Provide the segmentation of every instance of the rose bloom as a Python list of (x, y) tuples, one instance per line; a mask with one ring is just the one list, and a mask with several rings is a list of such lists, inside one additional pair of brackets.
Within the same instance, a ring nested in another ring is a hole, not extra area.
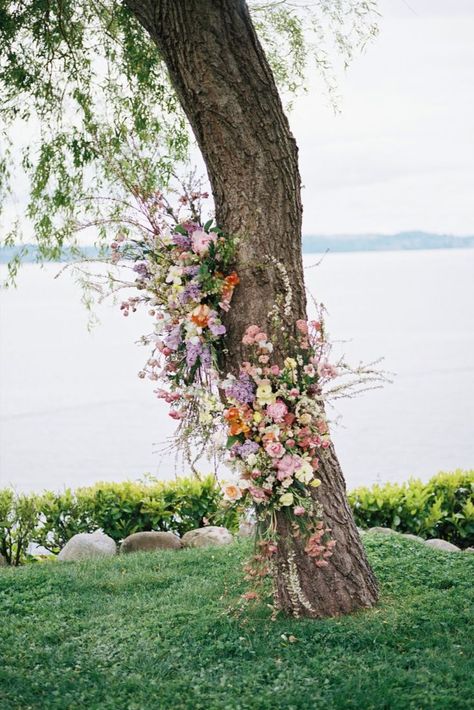
[(192, 247), (194, 252), (202, 256), (208, 251), (210, 243), (216, 241), (216, 234), (207, 234), (203, 229), (199, 229), (193, 232), (192, 239)]
[(299, 505), (300, 506), (295, 506), (293, 510), (294, 515), (299, 516), (301, 516), (305, 514), (305, 509), (303, 506)]
[(267, 414), (277, 423), (281, 423), (284, 419), (285, 415), (288, 413), (288, 409), (285, 403), (278, 399), (275, 403), (271, 404), (267, 407)]
[(230, 501), (234, 501), (239, 500), (242, 496), (242, 491), (236, 484), (230, 484), (224, 487), (224, 499)]
[(265, 449), (266, 453), (272, 458), (281, 458), (284, 453), (284, 447), (277, 441), (273, 441), (275, 442), (270, 442), (266, 444)]
[(301, 319), (296, 321), (296, 326), (299, 331), (304, 334), (308, 334), (308, 325), (307, 321)]

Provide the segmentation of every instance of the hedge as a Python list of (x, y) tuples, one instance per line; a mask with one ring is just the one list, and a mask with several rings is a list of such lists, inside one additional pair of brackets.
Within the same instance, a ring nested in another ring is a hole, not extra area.
[[(56, 554), (74, 534), (101, 529), (118, 543), (133, 532), (152, 530), (171, 531), (181, 536), (189, 530), (208, 524), (223, 525), (233, 531), (237, 529), (240, 509), (224, 504), (220, 488), (214, 477), (210, 476), (202, 480), (183, 478), (168, 482), (132, 483), (102, 483), (73, 491), (68, 489), (61, 493), (47, 492), (42, 494), (16, 495), (9, 489), (0, 490), (0, 552), (8, 564), (16, 565), (30, 559), (27, 552), (31, 542), (39, 545)], [(452, 473), (440, 473), (427, 483), (415, 479), (402, 484), (377, 485), (359, 488), (349, 493), (349, 499), (358, 525), (363, 528), (383, 526), (425, 537), (439, 537), (462, 547), (474, 546), (474, 471), (458, 470)]]
[(474, 545), (474, 470), (463, 471), (459, 469), (451, 473), (442, 472), (432, 478), (426, 484), (415, 478), (401, 484), (391, 483), (357, 488), (349, 493), (349, 499), (357, 524), (363, 528), (378, 526), (389, 527), (399, 532), (415, 534), (425, 538), (437, 537), (446, 540), (463, 548)]

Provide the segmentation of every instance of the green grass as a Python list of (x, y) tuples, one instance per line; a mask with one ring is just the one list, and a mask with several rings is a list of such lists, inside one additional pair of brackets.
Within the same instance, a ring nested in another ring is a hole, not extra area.
[[(321, 621), (280, 619), (272, 623), (264, 606), (239, 616), (228, 612), (244, 589), (240, 564), (249, 547), (241, 543), (225, 548), (135, 555), (71, 564), (44, 563), (15, 570), (0, 570), (0, 709), (142, 710), (347, 709), (465, 709), (474, 707), (472, 650), (474, 646), (472, 619), (474, 556), (465, 553), (445, 554), (396, 536), (366, 535), (365, 543), (382, 588), (381, 602), (377, 608), (348, 617)], [(287, 641), (289, 634), (296, 637), (294, 644)]]

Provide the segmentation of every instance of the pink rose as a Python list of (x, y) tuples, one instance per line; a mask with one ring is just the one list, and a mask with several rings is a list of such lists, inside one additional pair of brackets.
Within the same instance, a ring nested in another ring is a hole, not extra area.
[(271, 404), (267, 407), (267, 413), (277, 424), (283, 421), (288, 412), (288, 408), (284, 402), (278, 399), (275, 403)]
[(280, 442), (270, 442), (265, 446), (265, 450), (268, 455), (273, 458), (279, 458), (283, 456), (284, 452), (284, 448)]
[(301, 465), (301, 461), (300, 457), (286, 454), (277, 462), (276, 467), (278, 470), (277, 476), (278, 480), (283, 480), (286, 478), (291, 477), (296, 469)]
[(270, 369), (271, 370), (271, 374), (277, 376), (280, 374), (280, 368), (277, 366), (279, 365), (272, 365)]
[(295, 506), (293, 510), (294, 515), (299, 516), (301, 516), (305, 514), (305, 508), (302, 506)]
[(296, 321), (296, 326), (299, 331), (304, 334), (308, 334), (308, 326), (307, 321), (301, 319)]
[(216, 233), (208, 234), (203, 229), (199, 229), (193, 232), (192, 239), (192, 247), (194, 252), (200, 255), (204, 255), (208, 251), (210, 243), (216, 241)]

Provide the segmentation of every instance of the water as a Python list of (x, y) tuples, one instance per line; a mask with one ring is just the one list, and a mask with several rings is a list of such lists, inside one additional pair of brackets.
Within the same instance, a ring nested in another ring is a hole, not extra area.
[[(387, 480), (404, 480), (413, 475), (426, 479), (439, 470), (474, 466), (474, 250), (444, 251), (335, 254), (326, 256), (320, 266), (306, 270), (308, 288), (329, 309), (328, 326), (333, 339), (347, 341), (339, 347), (355, 362), (385, 356), (384, 368), (396, 373), (393, 384), (351, 400), (342, 400), (330, 416), (343, 420), (332, 432), (349, 487)], [(147, 353), (134, 343), (149, 326), (145, 313), (123, 318), (114, 305), (102, 305), (98, 311), (103, 323), (89, 334), (86, 328), (87, 317), (77, 287), (67, 273), (54, 281), (59, 266), (26, 265), (21, 273), (18, 290), (1, 293), (0, 328), (0, 486), (13, 485), (19, 490), (38, 490), (90, 484), (99, 480), (137, 479), (147, 471), (166, 480), (176, 474), (173, 456), (158, 454), (159, 444), (175, 429), (165, 404), (154, 399), (153, 384), (136, 377)], [(307, 267), (318, 261), (317, 255), (305, 257)]]

